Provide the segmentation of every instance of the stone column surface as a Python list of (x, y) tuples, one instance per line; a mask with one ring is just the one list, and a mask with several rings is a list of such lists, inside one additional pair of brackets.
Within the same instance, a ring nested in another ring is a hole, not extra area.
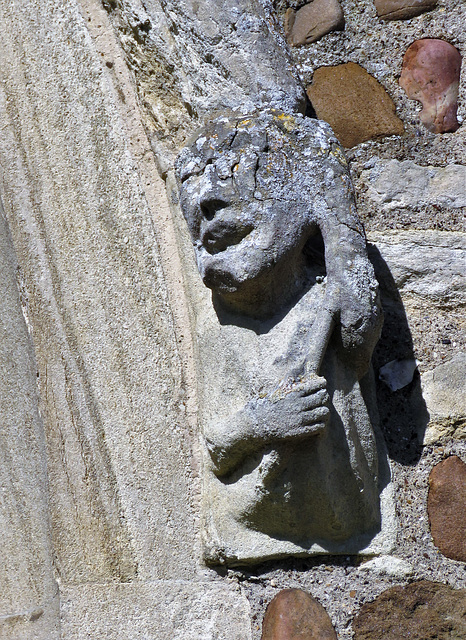
[(36, 370), (31, 342), (22, 312), (16, 280), (16, 260), (0, 202), (0, 473), (0, 639), (5, 640), (55, 640), (59, 638), (58, 589), (53, 574), (48, 511), (45, 442), (42, 422), (39, 414), (36, 381)]
[(194, 490), (190, 432), (185, 413), (185, 392), (177, 332), (170, 297), (181, 295), (170, 288), (165, 272), (177, 272), (160, 257), (170, 243), (164, 218), (166, 207), (164, 186), (149, 161), (144, 165), (144, 133), (135, 115), (137, 108), (117, 49), (112, 49), (112, 28), (104, 23), (107, 14), (94, 3), (25, 1), (0, 3), (1, 46), (0, 95), (2, 196), (17, 255), (38, 364), (40, 401), (47, 439), (53, 541), (60, 580), (77, 582), (187, 577), (195, 570)]

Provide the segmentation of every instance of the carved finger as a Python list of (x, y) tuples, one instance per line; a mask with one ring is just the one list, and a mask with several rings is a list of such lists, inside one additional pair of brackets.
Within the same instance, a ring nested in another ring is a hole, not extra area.
[(301, 396), (306, 396), (314, 393), (318, 391), (326, 388), (326, 382), (325, 378), (319, 377), (312, 377), (307, 379), (300, 385), (299, 392)]
[(326, 421), (323, 421), (310, 424), (303, 424), (298, 427), (294, 427), (290, 429), (283, 435), (283, 439), (288, 440), (294, 440), (303, 439), (307, 438), (311, 436), (317, 435), (325, 429), (326, 425)]
[(311, 425), (315, 423), (324, 422), (328, 420), (330, 413), (328, 407), (322, 406), (302, 413), (301, 422), (302, 425)]
[(302, 401), (303, 410), (308, 410), (323, 406), (329, 401), (329, 396), (325, 389), (323, 389), (303, 398)]

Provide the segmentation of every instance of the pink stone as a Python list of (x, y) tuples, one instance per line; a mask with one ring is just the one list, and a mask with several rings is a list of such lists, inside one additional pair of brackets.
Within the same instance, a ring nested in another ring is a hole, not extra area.
[(406, 92), (409, 98), (420, 101), (423, 106), (420, 116), (421, 121), (427, 129), (434, 133), (455, 132), (459, 126), (456, 116), (461, 63), (461, 55), (454, 46), (445, 41), (437, 39), (422, 39), (416, 41), (408, 48), (404, 57), (402, 71), (399, 83)]

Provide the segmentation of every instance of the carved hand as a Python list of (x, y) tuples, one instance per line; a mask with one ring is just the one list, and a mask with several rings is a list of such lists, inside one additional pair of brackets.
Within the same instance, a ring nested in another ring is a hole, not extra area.
[(339, 350), (341, 358), (349, 362), (356, 371), (359, 379), (367, 372), (374, 347), (379, 337), (383, 319), (378, 296), (377, 284), (373, 276), (372, 266), (366, 256), (357, 255), (352, 257), (352, 263), (357, 265), (356, 270), (349, 269), (345, 272), (338, 274), (333, 273), (328, 280), (328, 305), (334, 312), (338, 320)]
[(311, 376), (301, 380), (282, 383), (272, 392), (261, 398), (254, 399), (227, 421), (215, 424), (206, 430), (205, 435), (207, 446), (213, 462), (215, 475), (222, 476), (232, 472), (247, 456), (274, 442), (305, 439), (323, 432), (329, 417), (328, 398), (325, 379), (317, 376)]

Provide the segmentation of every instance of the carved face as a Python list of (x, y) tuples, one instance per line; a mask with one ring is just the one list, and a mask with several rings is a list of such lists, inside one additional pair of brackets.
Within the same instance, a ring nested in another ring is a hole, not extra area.
[(181, 206), (189, 226), (196, 252), (199, 270), (205, 284), (220, 293), (238, 291), (242, 285), (274, 272), (282, 264), (301, 252), (310, 231), (309, 203), (293, 187), (296, 159), (283, 151), (283, 135), (273, 137), (273, 132), (251, 125), (247, 119), (243, 129), (235, 123), (225, 132), (201, 135), (178, 162), (177, 170), (181, 187)]
[(350, 206), (352, 195), (346, 162), (341, 149), (329, 126), (325, 123), (301, 116), (292, 116), (273, 110), (264, 110), (243, 118), (223, 116), (209, 122), (191, 143), (184, 148), (178, 157), (175, 166), (180, 192), (180, 204), (190, 230), (195, 248), (199, 270), (204, 283), (218, 294), (227, 307), (243, 314), (259, 317), (271, 316), (309, 284), (308, 256), (303, 250), (310, 236), (314, 235), (337, 200), (342, 207)]

